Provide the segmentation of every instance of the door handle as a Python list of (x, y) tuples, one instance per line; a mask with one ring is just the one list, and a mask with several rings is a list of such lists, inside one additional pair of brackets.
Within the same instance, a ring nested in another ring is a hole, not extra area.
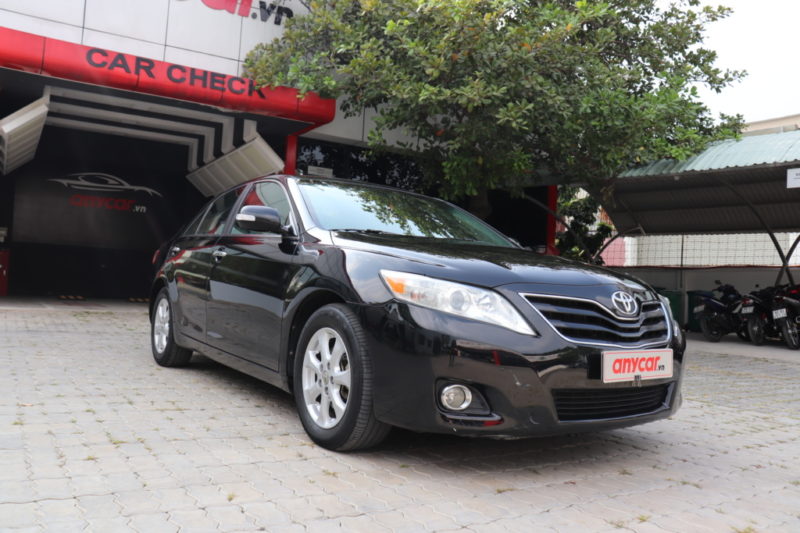
[(212, 253), (213, 258), (214, 257), (215, 262), (220, 262), (227, 254), (228, 253), (223, 250), (217, 250)]

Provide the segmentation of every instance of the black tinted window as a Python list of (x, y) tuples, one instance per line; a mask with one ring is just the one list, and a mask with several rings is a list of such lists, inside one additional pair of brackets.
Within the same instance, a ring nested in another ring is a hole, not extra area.
[(206, 204), (199, 214), (195, 216), (193, 220), (187, 225), (182, 233), (183, 236), (192, 235), (197, 234), (197, 231), (204, 214), (208, 207)]
[[(264, 206), (274, 208), (279, 213), (282, 225), (288, 225), (290, 221), (290, 217), (291, 209), (288, 197), (283, 188), (278, 183), (272, 182), (258, 183), (251, 188), (244, 199), (241, 207), (248, 206)], [(230, 231), (235, 234), (250, 233), (254, 232), (244, 230), (234, 225)]]
[(240, 187), (227, 193), (213, 201), (194, 234), (219, 234), (223, 231), (226, 221), (238, 198), (245, 187)]
[(329, 181), (304, 180), (299, 182), (299, 188), (317, 226), (329, 230), (378, 232), (455, 241), (476, 242), (497, 246), (514, 247), (513, 243), (481, 220), (463, 210), (446, 202), (432, 198), (408, 193), (400, 190)]

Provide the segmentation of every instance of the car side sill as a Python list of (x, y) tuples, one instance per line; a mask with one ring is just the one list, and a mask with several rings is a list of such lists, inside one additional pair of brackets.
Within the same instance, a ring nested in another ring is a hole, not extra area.
[(181, 334), (177, 334), (179, 346), (191, 349), (221, 364), (265, 382), (285, 391), (290, 392), (288, 382), (277, 372), (268, 368), (251, 362), (211, 347), (195, 339)]

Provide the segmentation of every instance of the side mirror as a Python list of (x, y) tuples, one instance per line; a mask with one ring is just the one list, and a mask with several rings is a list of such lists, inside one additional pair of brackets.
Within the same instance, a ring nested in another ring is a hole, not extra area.
[(278, 211), (274, 208), (263, 206), (252, 206), (243, 206), (235, 218), (235, 225), (240, 228), (247, 231), (264, 232), (281, 234), (285, 233)]

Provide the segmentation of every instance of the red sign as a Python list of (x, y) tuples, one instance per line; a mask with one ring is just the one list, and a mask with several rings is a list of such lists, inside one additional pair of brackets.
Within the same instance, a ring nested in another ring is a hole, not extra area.
[(243, 17), (250, 17), (254, 19), (260, 17), (262, 22), (266, 22), (270, 16), (274, 14), (274, 23), (279, 26), (284, 17), (290, 18), (293, 17), (293, 12), (290, 8), (273, 3), (268, 3), (262, 0), (258, 2), (258, 13), (252, 12), (253, 0), (202, 0), (203, 4), (215, 10), (223, 10), (233, 14), (235, 13)]
[(606, 351), (602, 352), (602, 377), (604, 383), (637, 381), (653, 379), (669, 378), (673, 376), (673, 353), (671, 349), (659, 349), (655, 350), (638, 350)]
[(228, 109), (286, 118), (321, 125), (333, 120), (335, 113), (335, 100), (321, 98), (312, 92), (302, 98), (298, 98), (298, 90), (285, 87), (257, 87), (253, 81), (248, 79), (98, 48), (94, 48), (0, 27), (0, 66), (50, 76), (223, 107)]

